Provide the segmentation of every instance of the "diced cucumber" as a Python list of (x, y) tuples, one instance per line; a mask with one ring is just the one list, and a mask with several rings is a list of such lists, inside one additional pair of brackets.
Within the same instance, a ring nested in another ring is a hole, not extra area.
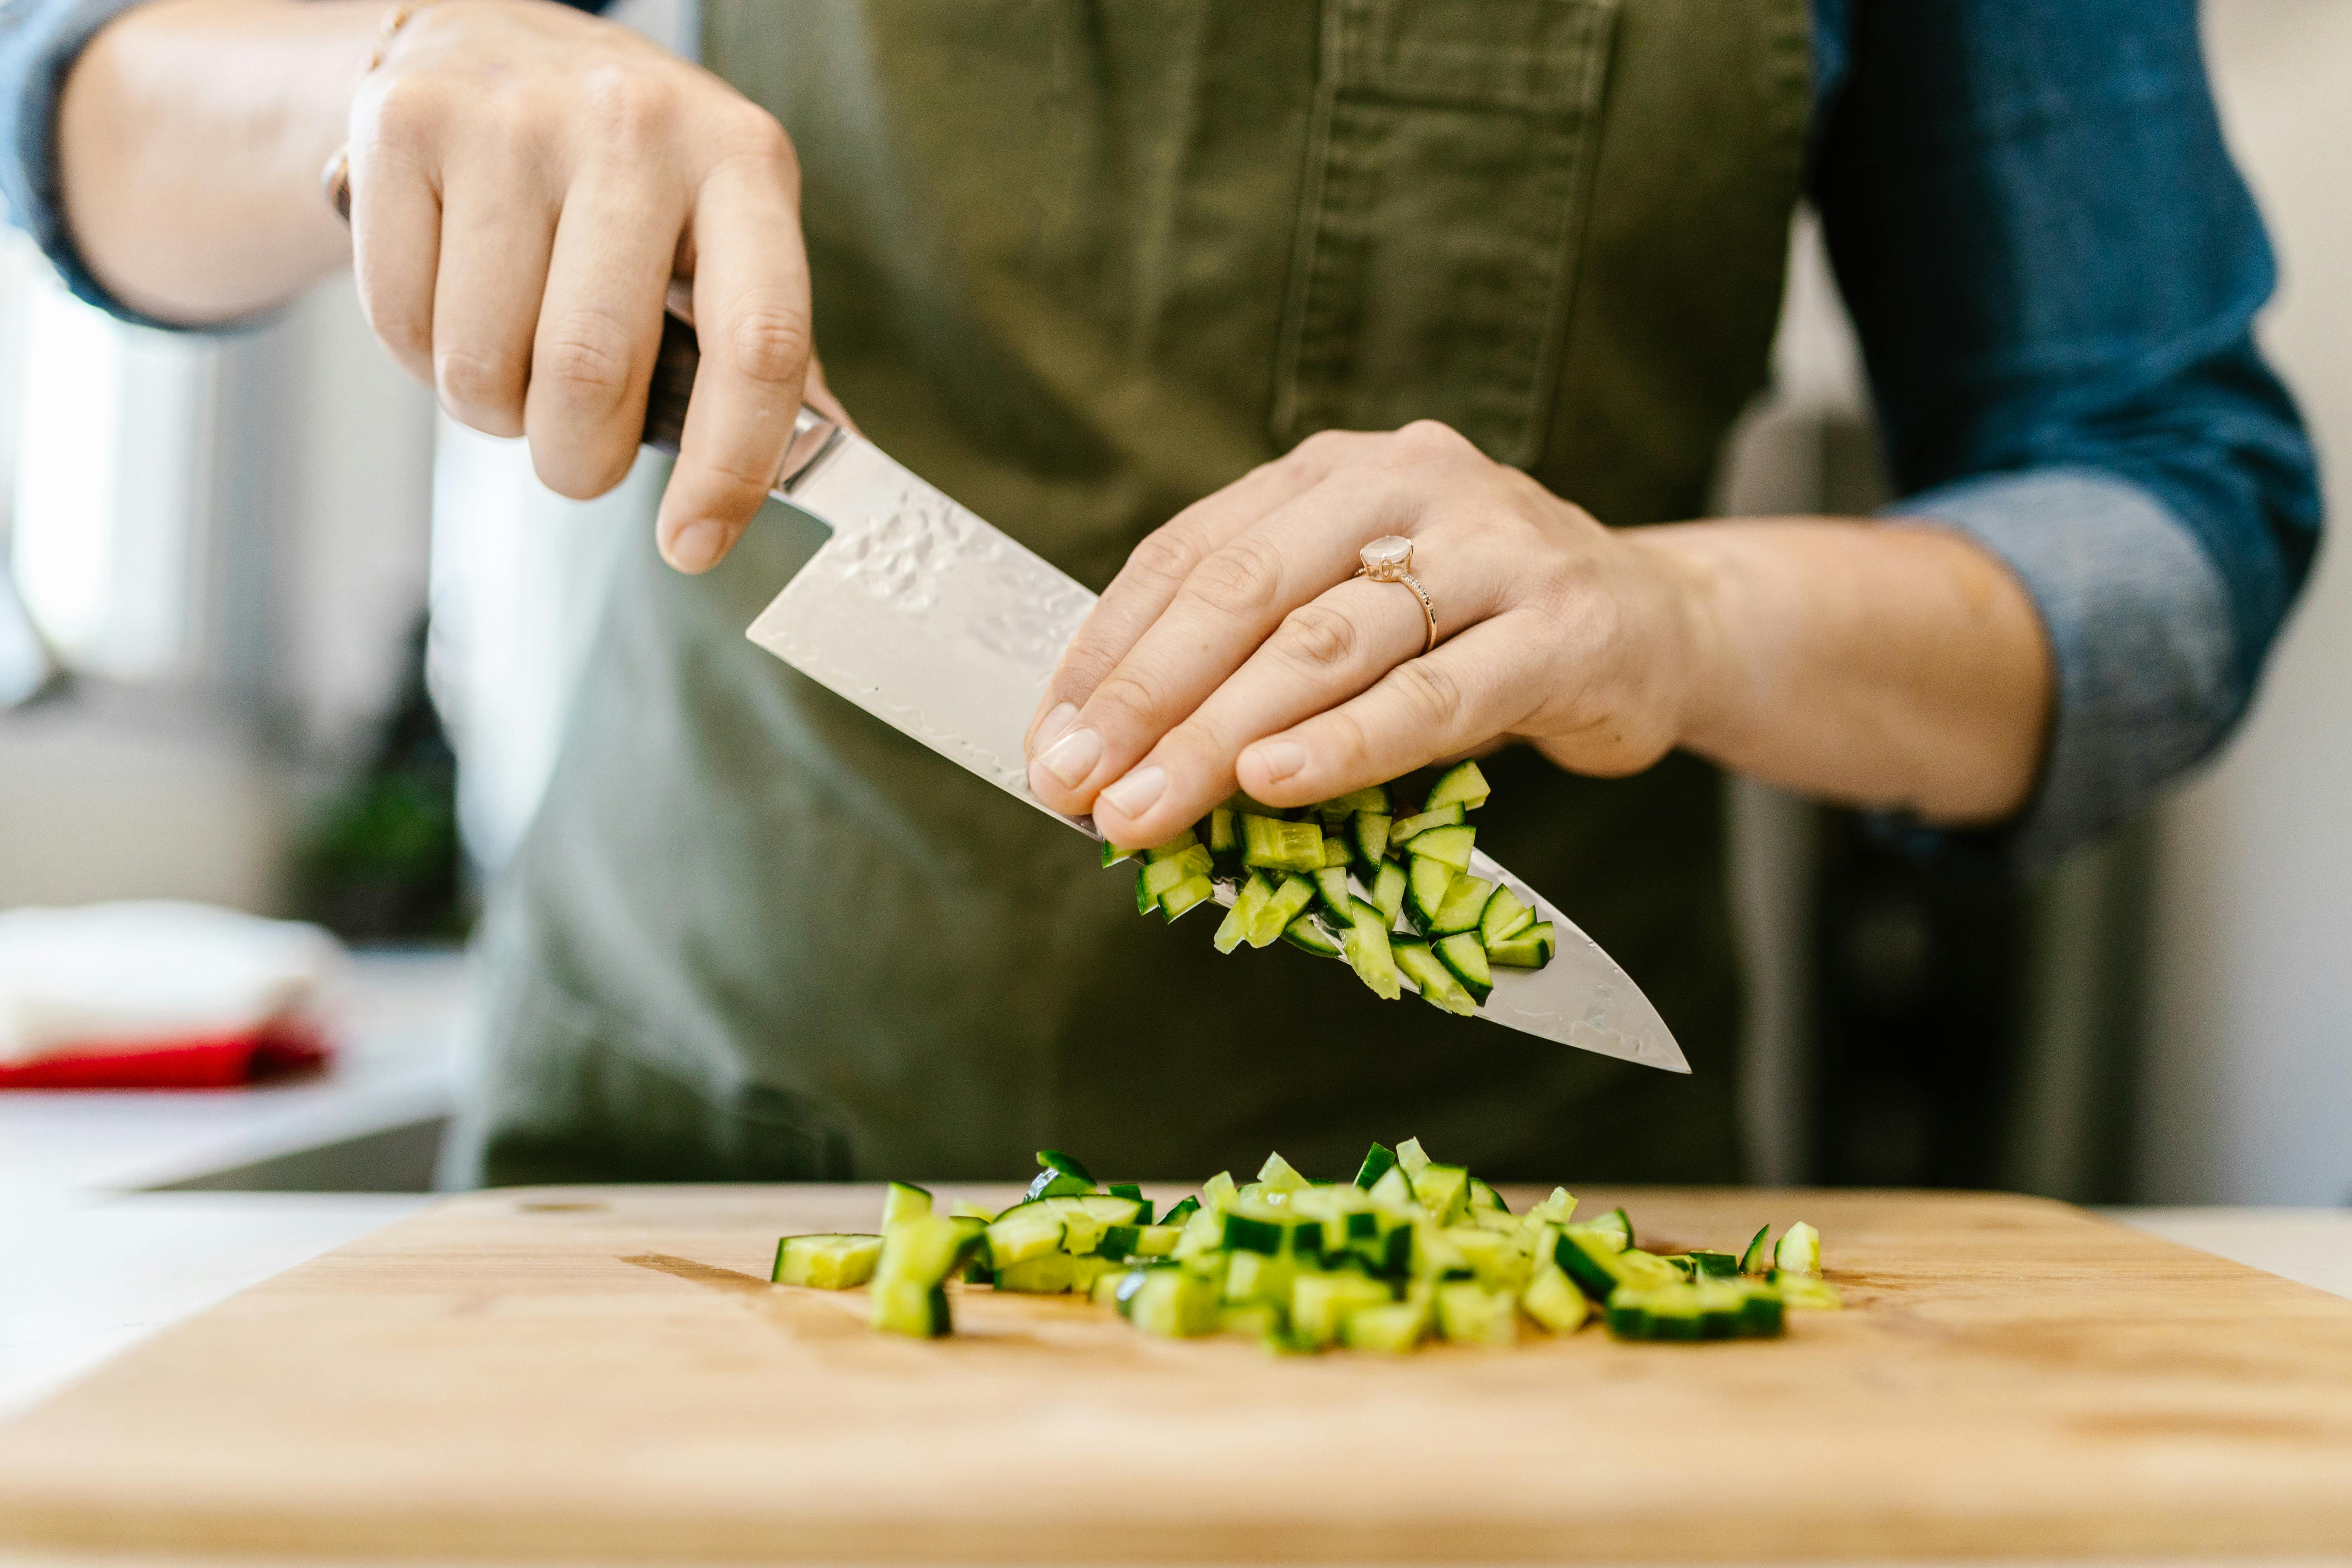
[(1433, 927), (1453, 885), (1459, 875), (1455, 868), (1443, 861), (1416, 856), (1412, 859), (1408, 875), (1409, 901), (1417, 918), (1416, 922), (1424, 931)]
[(1397, 1165), (1397, 1157), (1390, 1149), (1377, 1142), (1371, 1144), (1354, 1179), (1354, 1184), (1360, 1189), (1370, 1190), (1385, 1173)]
[(1775, 1268), (1786, 1274), (1818, 1276), (1821, 1272), (1820, 1237), (1816, 1229), (1808, 1224), (1799, 1222), (1789, 1228), (1779, 1243), (1774, 1255)]
[(928, 1285), (910, 1279), (875, 1283), (871, 1297), (868, 1323), (877, 1330), (923, 1338), (942, 1337), (951, 1332), (951, 1313), (945, 1289), (937, 1284)]
[(1161, 1224), (1134, 1227), (1135, 1237), (1129, 1248), (1129, 1257), (1160, 1258), (1172, 1255), (1182, 1230), (1181, 1225)]
[(1150, 867), (1139, 865), (1134, 882), (1134, 890), (1136, 906), (1138, 914), (1150, 914), (1159, 909), (1159, 895), (1150, 887)]
[(1464, 931), (1441, 939), (1433, 944), (1433, 951), (1451, 973), (1469, 993), (1475, 1003), (1483, 1004), (1491, 992), (1493, 984), (1486, 953), (1474, 931)]
[(1360, 1307), (1347, 1314), (1339, 1326), (1339, 1342), (1351, 1350), (1387, 1354), (1404, 1354), (1413, 1350), (1429, 1332), (1431, 1311), (1428, 1303), (1421, 1301), (1397, 1301), (1387, 1304)]
[(1375, 1202), (1392, 1213), (1402, 1212), (1417, 1206), (1406, 1166), (1402, 1162), (1402, 1151), (1401, 1146), (1399, 1152), (1399, 1162), (1375, 1181), (1369, 1193)]
[(1352, 900), (1348, 869), (1344, 867), (1328, 867), (1315, 873), (1314, 879), (1318, 903), (1338, 921), (1344, 923), (1352, 921), (1350, 906)]
[(1489, 797), (1489, 785), (1475, 761), (1465, 760), (1448, 770), (1433, 787), (1423, 805), (1424, 812), (1456, 804), (1467, 809), (1475, 809), (1485, 805)]
[(1739, 1272), (1738, 1256), (1726, 1252), (1695, 1249), (1687, 1254), (1696, 1278), (1737, 1278)]
[(1297, 1259), (1288, 1256), (1272, 1256), (1248, 1251), (1236, 1251), (1228, 1255), (1221, 1298), (1228, 1302), (1264, 1300), (1286, 1304), (1291, 1285), (1299, 1268)]
[(1590, 1298), (1554, 1265), (1538, 1268), (1521, 1295), (1520, 1305), (1527, 1315), (1552, 1333), (1572, 1333), (1589, 1319), (1594, 1307)]
[(1390, 828), (1388, 848), (1392, 853), (1402, 850), (1421, 834), (1433, 829), (1461, 825), (1465, 820), (1464, 809), (1457, 805), (1431, 808), (1426, 806), (1421, 814), (1395, 819)]
[(1326, 834), (1323, 843), (1323, 865), (1327, 868), (1343, 868), (1349, 865), (1354, 858), (1347, 837), (1341, 834)]
[(1475, 999), (1423, 942), (1399, 937), (1391, 943), (1394, 965), (1413, 982), (1423, 1000), (1438, 1008), (1461, 1016), (1474, 1016), (1478, 1008)]
[(964, 1199), (956, 1199), (950, 1208), (950, 1217), (967, 1217), (979, 1219), (983, 1226), (992, 1222), (997, 1216), (996, 1213), (974, 1205)]
[(1489, 1210), (1507, 1215), (1510, 1211), (1507, 1203), (1496, 1188), (1480, 1178), (1472, 1175), (1468, 1181), (1468, 1205), (1473, 1210)]
[(961, 1266), (979, 1239), (974, 1230), (947, 1216), (926, 1215), (907, 1219), (886, 1231), (874, 1276), (877, 1282), (912, 1281), (929, 1286), (940, 1284)]
[(1385, 814), (1367, 812), (1355, 816), (1351, 826), (1358, 857), (1367, 866), (1379, 864), (1386, 856), (1388, 837), (1392, 819)]
[(1064, 1219), (1049, 1209), (1027, 1204), (1011, 1210), (985, 1228), (985, 1246), (992, 1267), (999, 1270), (1061, 1247), (1066, 1229)]
[(1198, 847), (1200, 842), (1194, 831), (1188, 828), (1174, 837), (1144, 852), (1147, 862), (1155, 863), (1175, 858)]
[(1191, 875), (1186, 863), (1179, 859), (1168, 858), (1148, 862), (1139, 874), (1139, 903), (1147, 898), (1155, 901)]
[(1454, 879), (1428, 929), (1432, 937), (1475, 932), (1481, 914), (1494, 889), (1494, 884), (1485, 879), (1465, 874)]
[(1138, 1224), (1150, 1224), (1152, 1205), (1144, 1195), (1139, 1184), (1129, 1183), (1112, 1183), (1104, 1189), (1110, 1196), (1129, 1199), (1140, 1205), (1138, 1217)]
[(1465, 1167), (1430, 1163), (1411, 1179), (1414, 1196), (1440, 1226), (1454, 1226), (1467, 1211), (1469, 1174)]
[(1292, 1283), (1289, 1312), (1292, 1332), (1301, 1342), (1319, 1349), (1329, 1345), (1338, 1339), (1343, 1321), (1356, 1311), (1391, 1304), (1396, 1299), (1388, 1285), (1352, 1272), (1300, 1273)]
[(1415, 836), (1410, 846), (1412, 856), (1438, 859), (1460, 871), (1467, 871), (1475, 843), (1475, 829), (1467, 826), (1432, 828)]
[(933, 1205), (932, 1195), (928, 1190), (908, 1184), (891, 1182), (887, 1185), (882, 1224), (885, 1231), (907, 1221), (930, 1215)]
[(1590, 1299), (1604, 1302), (1622, 1281), (1613, 1238), (1593, 1230), (1591, 1226), (1571, 1226), (1559, 1228), (1553, 1247), (1552, 1260)]
[(1276, 1152), (1270, 1153), (1258, 1173), (1257, 1181), (1264, 1192), (1287, 1194), (1298, 1192), (1313, 1184)]
[(1213, 944), (1220, 953), (1230, 953), (1246, 939), (1257, 916), (1274, 895), (1275, 886), (1263, 873), (1253, 873), (1242, 887), (1234, 903), (1227, 911), (1213, 940)]
[(1402, 995), (1402, 984), (1389, 934), (1389, 922), (1375, 907), (1357, 900), (1351, 904), (1352, 921), (1342, 938), (1342, 953), (1362, 983), (1384, 1000), (1396, 1000)]
[(1364, 813), (1385, 814), (1390, 810), (1390, 794), (1385, 785), (1373, 785), (1349, 793), (1322, 803), (1318, 810), (1334, 819)]
[(1835, 1287), (1815, 1275), (1796, 1274), (1775, 1268), (1767, 1278), (1788, 1306), (1808, 1310), (1840, 1310), (1843, 1306), (1842, 1295)]
[(1535, 921), (1535, 911), (1524, 903), (1507, 887), (1496, 886), (1481, 912), (1478, 932), (1484, 944), (1490, 947), (1515, 937)]
[(1218, 1309), (1216, 1331), (1258, 1341), (1273, 1348), (1285, 1348), (1280, 1344), (1286, 1331), (1286, 1315), (1280, 1307), (1271, 1302), (1252, 1301), (1222, 1306)]
[(1171, 1207), (1159, 1222), (1163, 1226), (1181, 1227), (1201, 1207), (1199, 1198), (1188, 1196)]
[(1200, 1195), (1202, 1207), (1221, 1213), (1233, 1205), (1236, 1198), (1236, 1185), (1229, 1172), (1221, 1171), (1202, 1184)]
[(781, 1237), (772, 1274), (772, 1282), (825, 1289), (849, 1289), (866, 1283), (875, 1273), (884, 1242), (879, 1236), (821, 1234)]
[(1609, 1232), (1622, 1237), (1621, 1250), (1630, 1250), (1635, 1244), (1634, 1233), (1628, 1213), (1621, 1206), (1590, 1223), (1594, 1231)]
[(1323, 865), (1322, 833), (1318, 824), (1288, 821), (1244, 813), (1240, 819), (1244, 847), (1243, 863), (1250, 868), (1310, 873)]
[(1505, 942), (1487, 946), (1489, 964), (1527, 969), (1541, 969), (1549, 962), (1555, 950), (1554, 929), (1550, 921), (1541, 921), (1529, 924), (1517, 935)]
[(1759, 1227), (1739, 1258), (1739, 1273), (1751, 1276), (1761, 1276), (1769, 1272), (1772, 1265), (1768, 1241), (1770, 1227), (1769, 1224)]
[(1161, 897), (1160, 907), (1167, 922), (1171, 923), (1192, 909), (1211, 902), (1214, 896), (1214, 885), (1209, 875), (1193, 875)]
[(1286, 927), (1304, 910), (1316, 896), (1315, 883), (1308, 876), (1295, 874), (1286, 877), (1254, 919), (1246, 941), (1255, 949), (1266, 948), (1281, 937)]
[(1475, 1282), (1466, 1281), (1440, 1285), (1435, 1294), (1436, 1318), (1441, 1333), (1448, 1342), (1506, 1348), (1516, 1343), (1518, 1336), (1518, 1308), (1516, 1297), (1508, 1292), (1491, 1290)]
[(1392, 928), (1402, 911), (1409, 887), (1409, 874), (1402, 864), (1391, 859), (1381, 862), (1370, 887), (1370, 902), (1381, 912), (1385, 926)]
[(1491, 1289), (1517, 1291), (1527, 1285), (1532, 1262), (1519, 1247), (1515, 1226), (1512, 1231), (1484, 1227), (1476, 1222), (1476, 1210), (1446, 1230), (1448, 1240), (1462, 1254), (1476, 1280)]
[(1106, 868), (1128, 859), (1140, 857), (1144, 852), (1139, 848), (1121, 847), (1105, 839), (1101, 850), (1101, 866)]
[(1318, 913), (1310, 911), (1299, 915), (1283, 931), (1283, 940), (1295, 947), (1318, 956), (1336, 959), (1344, 956), (1341, 942), (1329, 934)]
[(1209, 818), (1209, 832), (1206, 843), (1213, 858), (1221, 859), (1238, 855), (1241, 847), (1235, 811), (1230, 805), (1221, 805), (1212, 808)]
[(1562, 1187), (1556, 1187), (1550, 1194), (1532, 1207), (1526, 1217), (1529, 1223), (1564, 1225), (1570, 1221), (1577, 1205), (1577, 1198)]
[(1431, 1162), (1418, 1138), (1406, 1139), (1396, 1147), (1396, 1161), (1409, 1181), (1419, 1174)]

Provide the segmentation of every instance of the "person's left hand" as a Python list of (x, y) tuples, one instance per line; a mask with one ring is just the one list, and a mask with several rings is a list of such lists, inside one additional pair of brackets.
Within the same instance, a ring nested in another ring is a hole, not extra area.
[[(1113, 843), (1149, 847), (1174, 837), (1237, 789), (1277, 807), (1311, 804), (1507, 738), (1528, 739), (1564, 768), (1609, 776), (1644, 769), (1675, 744), (1683, 726), (1697, 622), (1686, 569), (1482, 454), (1448, 426), (1423, 421), (1390, 434), (1323, 433), (1188, 509), (1139, 543), (1066, 649), (1029, 731), (1030, 787), (1045, 804), (1067, 813), (1088, 812)], [(1438, 648), (1423, 657), (1428, 621), (1408, 585), (1351, 577), (1366, 542), (1391, 533), (1413, 541), (1412, 567), (1436, 610)]]

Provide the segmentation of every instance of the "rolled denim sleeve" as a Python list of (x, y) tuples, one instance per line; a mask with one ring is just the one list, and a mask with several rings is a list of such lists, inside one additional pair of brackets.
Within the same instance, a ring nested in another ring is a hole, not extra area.
[(121, 319), (152, 326), (169, 326), (123, 306), (104, 289), (84, 265), (62, 217), (54, 133), (58, 100), (65, 79), (81, 51), (101, 28), (141, 0), (9, 0), (0, 7), (0, 195), (5, 195), (11, 223), (35, 238), (71, 293)]
[(2223, 142), (2200, 48), (2192, 0), (1822, 0), (1822, 105), (1813, 184), (1833, 259), (1864, 347), (1900, 500), (1889, 515), (1960, 528), (2008, 564), (2037, 605), (2056, 668), (2055, 702), (2040, 778), (2025, 810), (1991, 837), (1993, 847), (2028, 869), (2120, 823), (2223, 741), (2245, 710), (2271, 646), (2309, 569), (2321, 527), (2315, 462), (2293, 402), (2255, 347), (2251, 323), (2275, 284), (2261, 219)]

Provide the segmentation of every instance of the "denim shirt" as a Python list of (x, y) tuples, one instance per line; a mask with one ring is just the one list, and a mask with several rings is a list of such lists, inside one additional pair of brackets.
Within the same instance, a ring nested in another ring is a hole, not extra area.
[[(2291, 398), (2254, 346), (2251, 322), (2275, 286), (2263, 223), (2224, 144), (2200, 54), (2194, 0), (1814, 0), (1816, 100), (1811, 187), (1866, 362), (1899, 500), (1886, 515), (1961, 528), (2007, 563), (2035, 602), (2054, 658), (2057, 690), (2041, 777), (2025, 808), (1990, 840), (2016, 866), (2032, 868), (2120, 822), (2223, 741), (2240, 717), (2315, 551), (2322, 520), (2315, 458)], [(136, 321), (81, 266), (58, 215), (52, 130), (58, 84), (90, 36), (135, 0), (6, 0), (0, 20), (0, 193), (79, 298)]]

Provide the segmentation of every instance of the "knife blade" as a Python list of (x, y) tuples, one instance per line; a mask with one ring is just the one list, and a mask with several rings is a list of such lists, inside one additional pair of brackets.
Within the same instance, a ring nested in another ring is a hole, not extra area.
[[(797, 670), (1037, 810), (1099, 840), (1091, 818), (1055, 812), (1029, 792), (1024, 740), (1029, 721), (1064, 650), (1097, 599), (1095, 594), (887, 456), (870, 442), (803, 407), (771, 493), (828, 525), (834, 531), (747, 629), (749, 639)], [(1672, 1034), (1633, 980), (1561, 910), (1482, 851), (1474, 851), (1471, 872), (1507, 887), (1556, 928), (1556, 953), (1542, 971), (1498, 969), (1479, 1016), (1582, 1050), (1675, 1072), (1691, 1070)], [(646, 415), (646, 444), (675, 454), (695, 366), (692, 329), (669, 319)], [(1221, 880), (1217, 901), (1230, 906), (1237, 890)]]

